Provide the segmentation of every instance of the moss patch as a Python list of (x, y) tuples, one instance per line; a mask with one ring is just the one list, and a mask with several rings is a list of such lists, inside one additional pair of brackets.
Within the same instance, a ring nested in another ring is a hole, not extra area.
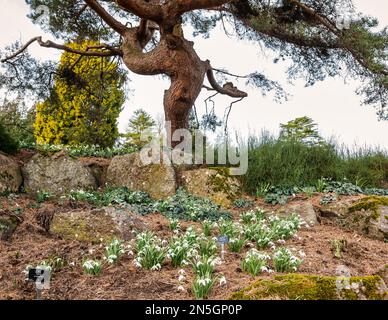
[(65, 239), (75, 240), (93, 243), (100, 243), (102, 238), (102, 242), (108, 242), (116, 236), (117, 230), (115, 230), (114, 222), (110, 216), (103, 213), (97, 214), (87, 214), (83, 212), (78, 212), (74, 213), (55, 214), (51, 227), (51, 232), (60, 236)]
[(362, 199), (356, 203), (349, 207), (348, 211), (350, 212), (354, 212), (363, 210), (368, 211), (368, 210), (377, 213), (373, 216), (377, 218), (379, 217), (378, 210), (380, 206), (388, 206), (388, 197), (370, 196)]
[[(356, 300), (361, 299), (376, 300), (380, 300), (388, 297), (388, 293), (385, 285), (381, 277), (375, 276), (353, 277), (341, 280), (337, 277), (311, 275), (291, 274), (279, 275), (269, 280), (262, 279), (257, 281), (250, 286), (238, 292), (234, 293), (231, 297), (232, 300), (251, 300), (274, 299), (297, 300)], [(342, 286), (341, 290), (337, 289), (338, 285)]]

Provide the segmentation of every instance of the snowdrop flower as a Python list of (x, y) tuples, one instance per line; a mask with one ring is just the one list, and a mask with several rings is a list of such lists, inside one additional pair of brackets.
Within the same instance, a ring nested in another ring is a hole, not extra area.
[(168, 241), (164, 239), (162, 241), (162, 246), (166, 246), (168, 243)]
[(306, 255), (303, 251), (299, 251), (299, 255), (303, 258), (307, 256)]
[(186, 292), (186, 289), (181, 285), (179, 286), (178, 286), (177, 290), (182, 292)]
[(225, 276), (223, 276), (221, 277), (219, 282), (220, 286), (226, 285), (227, 282)]
[(133, 263), (134, 264), (136, 268), (141, 268), (142, 267), (141, 263), (137, 260), (134, 260)]
[(178, 280), (180, 282), (184, 281), (185, 280), (185, 276), (183, 275), (179, 275)]
[(188, 261), (184, 259), (185, 260), (182, 260), (181, 264), (183, 265), (187, 265), (190, 263)]
[(180, 269), (178, 273), (180, 275), (186, 275), (186, 271), (184, 269)]
[(266, 266), (262, 266), (264, 267), (261, 267), (261, 272), (268, 272), (269, 271), (267, 267)]
[(135, 253), (131, 250), (129, 251), (128, 252), (128, 256), (133, 256), (134, 254)]
[(69, 265), (71, 266), (75, 266), (75, 262), (70, 262)]
[(284, 244), (287, 242), (285, 240), (281, 239), (280, 239), (276, 242), (279, 244)]
[(161, 269), (161, 265), (159, 263), (155, 265), (151, 268), (151, 272), (152, 271), (160, 270)]

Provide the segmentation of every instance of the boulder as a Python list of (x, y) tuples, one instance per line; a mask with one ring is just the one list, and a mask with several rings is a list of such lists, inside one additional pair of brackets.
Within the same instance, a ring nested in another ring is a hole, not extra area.
[(388, 197), (380, 196), (368, 196), (350, 201), (342, 202), (329, 206), (320, 209), (321, 213), (321, 216), (332, 219), (334, 223), (344, 229), (357, 232), (373, 239), (382, 240), (388, 240)]
[(112, 207), (105, 208), (82, 210), (59, 213), (56, 213), (51, 223), (50, 232), (63, 238), (72, 240), (83, 241), (93, 243), (107, 242), (115, 238), (126, 240), (131, 240), (134, 236), (134, 231), (145, 231), (149, 227), (142, 221), (140, 216), (133, 214), (127, 209), (120, 209)]
[(175, 194), (177, 188), (176, 181), (175, 170), (168, 159), (162, 163), (150, 163), (144, 162), (140, 153), (134, 153), (115, 157), (114, 157), (109, 166), (107, 172), (107, 186), (121, 187), (125, 186), (132, 190), (137, 190), (147, 192), (153, 199), (163, 199)]
[(5, 155), (0, 152), (0, 194), (7, 192), (18, 192), (21, 185), (23, 181), (20, 168), (18, 164), (14, 161)]
[(300, 215), (306, 223), (307, 223), (311, 226), (315, 226), (318, 222), (317, 215), (314, 209), (312, 202), (308, 201), (309, 202), (291, 203), (286, 205), (278, 210), (277, 213), (281, 216), (287, 215), (289, 214), (296, 213)]
[(216, 168), (212, 169), (204, 168), (203, 169), (187, 170), (180, 173), (180, 178), (182, 186), (191, 194), (201, 197), (209, 198), (214, 202), (224, 207), (230, 207), (233, 201), (241, 195), (241, 186), (237, 179), (230, 176), (227, 168)]
[(8, 213), (0, 210), (0, 240), (6, 241), (10, 241), (12, 236), (20, 222), (20, 221), (17, 217), (7, 214), (9, 215), (5, 214)]
[(68, 156), (64, 153), (61, 152), (52, 156), (45, 156), (40, 154), (36, 154), (26, 163), (22, 169), (22, 171), (24, 178), (24, 187), (26, 192), (35, 194), (40, 191), (50, 192), (55, 195), (59, 195), (67, 192), (71, 190), (84, 189), (84, 190), (97, 188), (97, 183), (94, 177), (91, 169), (85, 166), (79, 161)]
[(298, 300), (382, 300), (388, 298), (387, 286), (381, 277), (377, 276), (343, 277), (314, 275), (300, 274), (288, 274), (284, 275), (276, 275), (272, 278), (268, 279), (260, 279), (254, 282), (248, 287), (240, 291), (233, 293), (231, 297), (232, 300), (261, 300), (265, 299)]

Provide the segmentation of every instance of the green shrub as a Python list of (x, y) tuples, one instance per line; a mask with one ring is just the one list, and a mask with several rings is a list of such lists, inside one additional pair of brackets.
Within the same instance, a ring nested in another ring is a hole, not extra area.
[(13, 154), (17, 152), (18, 148), (18, 144), (10, 135), (2, 123), (0, 121), (0, 151), (1, 151), (8, 154)]
[[(356, 194), (361, 189), (381, 188), (388, 180), (388, 152), (377, 148), (356, 147), (352, 149), (339, 144), (333, 140), (311, 145), (296, 140), (280, 139), (265, 132), (260, 137), (252, 136), (248, 137), (248, 150), (249, 162), (247, 174), (240, 177), (244, 190), (252, 195), (265, 196), (268, 203), (284, 203), (288, 195), (279, 192), (279, 188), (305, 187), (312, 188), (318, 192), (323, 192), (328, 187), (322, 177), (326, 177), (334, 181), (344, 181), (354, 186), (353, 190), (338, 190), (340, 194)], [(338, 189), (343, 188), (350, 189), (350, 185), (344, 186), (333, 186)], [(275, 192), (271, 186), (277, 186)]]

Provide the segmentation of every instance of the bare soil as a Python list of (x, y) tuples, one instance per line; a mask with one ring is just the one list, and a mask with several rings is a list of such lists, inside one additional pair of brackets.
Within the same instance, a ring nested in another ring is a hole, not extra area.
[[(94, 277), (84, 273), (81, 264), (87, 258), (97, 258), (102, 256), (104, 249), (103, 244), (97, 245), (71, 240), (63, 240), (42, 230), (35, 222), (35, 215), (37, 210), (35, 201), (23, 195), (16, 199), (0, 198), (0, 210), (18, 210), (23, 221), (19, 225), (10, 242), (0, 241), (0, 299), (35, 299), (35, 286), (25, 281), (24, 271), (27, 265), (37, 265), (43, 260), (59, 256), (68, 263), (62, 270), (53, 274), (50, 290), (43, 291), (43, 299), (161, 299), (193, 299), (191, 285), (194, 275), (189, 268), (185, 268), (188, 276), (184, 285), (186, 292), (178, 291), (178, 269), (172, 267), (167, 261), (161, 271), (149, 271), (135, 268), (130, 257), (125, 255), (115, 264), (105, 268), (100, 276)], [(322, 219), (320, 224), (311, 228), (299, 230), (298, 238), (287, 241), (287, 246), (306, 252), (305, 260), (299, 269), (299, 273), (323, 275), (336, 275), (336, 271), (339, 266), (346, 266), (353, 276), (373, 275), (388, 262), (388, 243), (370, 239), (355, 233), (347, 232), (333, 225), (327, 219)], [(241, 260), (248, 248), (242, 254), (226, 253), (224, 263), (216, 268), (216, 272), (224, 274), (228, 283), (222, 287), (216, 284), (208, 299), (228, 299), (231, 293), (243, 289), (256, 279), (273, 277), (267, 274), (255, 278), (243, 272), (240, 267)], [(168, 227), (168, 222), (160, 213), (141, 217), (159, 237), (166, 238), (172, 235)], [(334, 239), (346, 239), (348, 244), (347, 249), (340, 259), (334, 257), (330, 243)], [(69, 209), (64, 205), (60, 206), (53, 203), (58, 212)], [(257, 205), (271, 209), (277, 207), (265, 205), (262, 201), (257, 201)], [(199, 225), (195, 223), (182, 222), (183, 230), (190, 225)], [(234, 210), (235, 220), (240, 212)], [(292, 201), (305, 201), (299, 198)]]

